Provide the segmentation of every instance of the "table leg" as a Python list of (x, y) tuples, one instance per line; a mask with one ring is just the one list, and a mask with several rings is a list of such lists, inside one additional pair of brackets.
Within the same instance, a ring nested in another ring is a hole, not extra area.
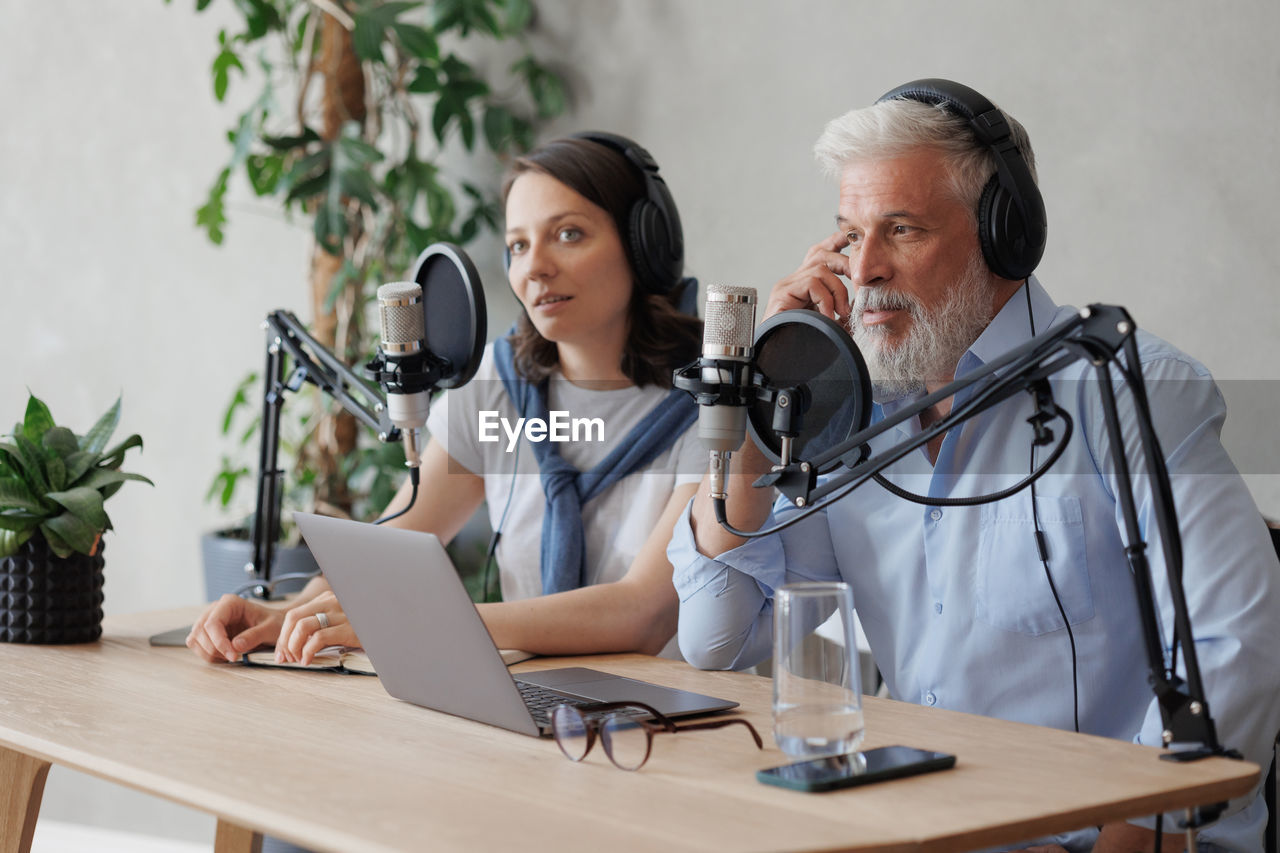
[(42, 799), (43, 791), (50, 763), (34, 757), (0, 746), (0, 853), (29, 853)]
[(229, 822), (220, 818), (217, 823), (214, 853), (260, 853), (262, 845), (262, 834)]

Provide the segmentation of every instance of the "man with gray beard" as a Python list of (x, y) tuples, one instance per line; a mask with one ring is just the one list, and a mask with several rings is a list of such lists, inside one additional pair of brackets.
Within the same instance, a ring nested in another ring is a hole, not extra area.
[[(989, 274), (980, 252), (974, 252), (965, 271), (935, 309), (928, 309), (920, 299), (902, 291), (872, 287), (858, 288), (848, 320), (853, 339), (864, 356), (877, 400), (893, 399), (924, 392), (929, 379), (947, 379), (960, 358), (991, 320), (993, 313), (987, 280)], [(869, 325), (862, 320), (865, 314), (905, 310), (911, 320), (901, 344), (893, 345), (886, 324)]]
[[(1162, 719), (1147, 682), (1147, 662), (1117, 493), (1124, 487), (1113, 465), (1092, 365), (1078, 361), (1048, 379), (1055, 402), (1070, 414), (1076, 430), (1046, 478), (1002, 500), (971, 505), (952, 502), (1006, 490), (1042, 463), (1049, 450), (1032, 444), (1030, 395), (1013, 397), (935, 437), (883, 471), (889, 481), (922, 497), (917, 504), (870, 483), (776, 535), (742, 539), (720, 527), (704, 487), (677, 524), (668, 551), (680, 600), (679, 640), (687, 661), (705, 669), (747, 668), (770, 656), (773, 590), (795, 580), (844, 580), (852, 586), (857, 611), (890, 694), (897, 699), (1160, 746)], [(1023, 127), (970, 88), (930, 79), (898, 88), (872, 106), (832, 120), (814, 148), (819, 162), (840, 183), (835, 232), (811, 247), (798, 270), (772, 287), (764, 315), (809, 308), (847, 323), (871, 370), (875, 389), (874, 420), (887, 419), (953, 379), (973, 372), (1078, 312), (1054, 302), (1032, 274), (1044, 247), (1045, 221), (1030, 144)], [(1206, 368), (1170, 345), (1141, 331), (1136, 339), (1158, 438), (1167, 458), (1184, 554), (1183, 582), (1204, 685), (1221, 741), (1260, 765), (1268, 764), (1280, 717), (1280, 569), (1260, 514), (1219, 440), (1226, 407)], [(728, 522), (739, 531), (772, 527), (800, 510), (751, 483), (771, 466), (750, 441), (734, 454), (726, 503)], [(1222, 818), (1198, 831), (1200, 850), (1261, 850), (1267, 804), (1257, 795), (1233, 802)], [(1109, 824), (1036, 841), (1041, 850), (1148, 851), (1155, 844), (1154, 818)], [(926, 430), (975, 393), (969, 387), (871, 440), (872, 458)], [(1150, 483), (1142, 476), (1133, 482), (1154, 577), (1165, 578), (1162, 543), (1151, 515)], [(1127, 388), (1120, 388), (1122, 434), (1136, 443), (1137, 420)], [(1155, 584), (1164, 642), (1171, 644), (1168, 589)], [(1181, 849), (1181, 836), (1167, 835), (1167, 849)]]

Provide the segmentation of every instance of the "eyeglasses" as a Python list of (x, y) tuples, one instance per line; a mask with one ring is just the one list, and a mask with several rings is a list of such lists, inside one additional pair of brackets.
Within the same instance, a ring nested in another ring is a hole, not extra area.
[(583, 760), (590, 751), (598, 733), (607, 756), (617, 768), (629, 771), (637, 770), (645, 764), (649, 756), (654, 733), (720, 728), (740, 723), (749, 730), (758, 748), (763, 749), (761, 737), (749, 721), (741, 718), (731, 718), (704, 722), (676, 724), (652, 707), (640, 702), (614, 702), (576, 707), (562, 704), (555, 707), (551, 716), (554, 738), (562, 753), (571, 760), (577, 762)]

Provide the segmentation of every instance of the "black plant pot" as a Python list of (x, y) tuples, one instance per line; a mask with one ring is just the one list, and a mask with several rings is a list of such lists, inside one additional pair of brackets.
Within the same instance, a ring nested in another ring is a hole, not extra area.
[(12, 556), (0, 559), (0, 641), (36, 644), (60, 644), (94, 642), (102, 635), (104, 567), (103, 544), (100, 538), (95, 555), (91, 556), (75, 553), (63, 559), (52, 553), (42, 535), (37, 532)]

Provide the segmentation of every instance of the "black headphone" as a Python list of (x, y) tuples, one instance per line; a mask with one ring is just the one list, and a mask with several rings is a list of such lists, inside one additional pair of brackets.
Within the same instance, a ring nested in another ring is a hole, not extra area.
[(1010, 127), (1003, 113), (981, 94), (967, 86), (944, 79), (931, 78), (914, 81), (898, 87), (880, 97), (876, 103), (904, 98), (942, 107), (967, 120), (978, 142), (991, 150), (997, 160), (997, 171), (983, 189), (977, 209), (979, 240), (988, 268), (1003, 279), (1024, 280), (1034, 271), (1044, 252), (1047, 228), (1044, 202), (1027, 163), (1011, 138)]
[[(600, 131), (587, 131), (573, 134), (569, 138), (590, 141), (616, 151), (639, 170), (644, 180), (646, 197), (635, 202), (630, 211), (626, 231), (622, 236), (628, 257), (637, 275), (637, 283), (644, 291), (657, 294), (668, 294), (681, 281), (684, 251), (682, 227), (674, 201), (663, 179), (658, 173), (659, 166), (649, 152), (633, 141), (619, 135)], [(510, 270), (510, 251), (504, 249), (504, 269)]]

